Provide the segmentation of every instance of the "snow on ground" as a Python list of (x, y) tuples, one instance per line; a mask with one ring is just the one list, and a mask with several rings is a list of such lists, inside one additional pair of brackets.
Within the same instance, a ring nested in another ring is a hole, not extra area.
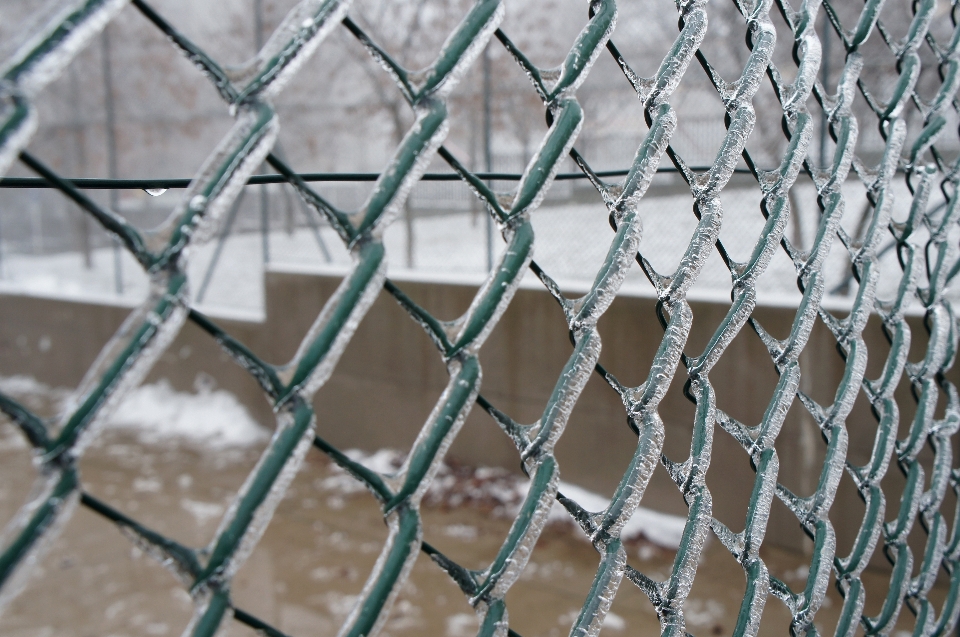
[[(195, 393), (176, 391), (165, 379), (156, 383), (143, 385), (127, 393), (109, 420), (106, 428), (135, 433), (142, 444), (150, 445), (186, 445), (197, 450), (214, 451), (253, 446), (263, 442), (269, 437), (269, 431), (255, 421), (233, 393), (198, 382)], [(452, 466), (443, 464), (424, 498), (425, 504), (450, 506), (479, 505), (491, 509), (494, 515), (514, 517), (529, 488), (530, 481), (501, 468)], [(663, 547), (674, 549), (679, 546), (686, 519), (640, 507), (621, 532), (624, 539), (644, 538)], [(56, 406), (70, 403), (69, 392), (63, 389), (55, 389), (26, 376), (0, 377), (0, 391), (29, 405), (32, 399), (47, 397)], [(389, 474), (400, 468), (405, 455), (395, 450), (383, 449), (372, 453), (355, 450), (345, 452), (348, 457), (377, 472)], [(609, 499), (570, 483), (561, 482), (559, 491), (591, 512), (601, 511), (609, 505)], [(336, 495), (351, 495), (365, 490), (361, 483), (334, 466), (328, 477), (320, 483), (321, 488)], [(570, 514), (558, 503), (554, 503), (548, 521), (555, 523), (570, 522)], [(149, 490), (149, 485), (141, 485), (142, 490)]]
[(246, 409), (233, 394), (225, 390), (200, 387), (197, 393), (180, 392), (173, 389), (167, 380), (162, 380), (157, 383), (144, 385), (128, 392), (110, 419), (110, 427), (136, 432), (143, 442), (156, 444), (172, 438), (212, 451), (230, 447), (248, 446), (268, 439), (268, 431), (255, 421)]
[[(529, 489), (530, 481), (501, 468), (479, 467), (453, 467), (443, 464), (424, 498), (425, 504), (455, 507), (466, 505), (478, 505), (491, 508), (495, 516), (514, 517)], [(679, 547), (687, 518), (639, 507), (622, 529), (621, 537), (626, 540), (642, 538), (665, 548), (675, 549)], [(356, 449), (345, 452), (348, 457), (372, 470), (386, 474), (393, 473), (401, 467), (404, 457), (401, 452), (383, 449), (369, 454)], [(591, 513), (603, 511), (610, 505), (610, 499), (571, 483), (560, 481), (559, 492)], [(340, 494), (350, 494), (366, 490), (359, 482), (339, 469), (323, 482), (323, 488)], [(571, 516), (559, 502), (555, 502), (549, 514), (548, 523), (571, 524)]]
[(148, 290), (148, 280), (134, 259), (124, 251), (120, 252), (120, 267), (123, 293), (117, 294), (113, 250), (109, 248), (93, 250), (89, 269), (84, 263), (83, 255), (78, 252), (38, 255), (4, 253), (0, 271), (0, 293), (17, 294), (108, 304), (134, 306), (145, 300)]
[[(471, 212), (415, 218), (413, 262), (407, 262), (407, 230), (402, 220), (394, 223), (383, 237), (389, 258), (389, 275), (398, 280), (418, 280), (479, 285), (486, 275), (486, 240), (484, 220)], [(606, 209), (600, 202), (545, 205), (530, 215), (536, 236), (534, 260), (570, 294), (585, 293), (603, 262), (613, 238)], [(697, 224), (690, 194), (644, 197), (639, 206), (643, 227), (640, 251), (660, 273), (670, 274), (678, 267)], [(721, 196), (724, 217), (719, 239), (734, 260), (749, 262), (766, 221), (760, 211), (760, 193), (755, 189), (727, 188)], [(280, 246), (270, 268), (281, 271), (342, 274), (349, 263), (347, 252), (331, 250), (331, 261), (322, 260), (311, 234), (304, 230), (291, 237), (272, 235), (271, 244)], [(766, 270), (757, 283), (759, 304), (796, 307), (800, 299), (795, 266), (779, 246)], [(849, 256), (839, 240), (835, 240), (825, 264), (827, 298), (824, 303), (828, 308), (845, 309), (852, 303), (856, 282), (846, 288), (843, 283), (850, 280)], [(731, 286), (730, 274), (717, 251), (712, 252), (690, 292), (690, 299), (729, 302)], [(813, 186), (801, 184), (795, 187), (799, 226), (788, 226), (788, 236), (805, 248), (813, 244), (819, 218)], [(879, 245), (881, 272), (878, 284), (878, 297), (892, 299), (902, 272), (894, 250), (885, 250), (893, 241), (886, 235)], [(652, 297), (655, 291), (638, 266), (632, 267), (621, 289), (622, 295)], [(863, 234), (857, 227), (862, 210), (857, 209), (845, 215), (843, 226), (851, 235)], [(863, 188), (851, 180), (842, 189), (851, 202), (864, 201)], [(905, 187), (897, 183), (895, 200), (902, 206), (911, 199)], [(542, 290), (542, 284), (528, 271), (523, 286)], [(495, 256), (500, 254), (505, 244), (497, 234), (493, 242)], [(327, 246), (340, 246), (329, 230), (323, 235)], [(926, 239), (923, 227), (916, 234), (917, 246)]]
[[(0, 269), (0, 293), (18, 294), (133, 307), (143, 302), (149, 293), (149, 279), (140, 266), (125, 250), (116, 251), (111, 247), (92, 250), (91, 267), (86, 267), (81, 252), (38, 255), (24, 254), (4, 254)], [(265, 318), (263, 271), (260, 235), (240, 234), (230, 237), (226, 242), (203, 299), (195, 306), (216, 316), (257, 321)], [(216, 249), (216, 242), (192, 248), (188, 268), (191, 294), (195, 302)], [(118, 271), (122, 284), (119, 292), (117, 284)]]
[[(263, 271), (343, 275), (351, 265), (350, 257), (336, 233), (326, 226), (313, 230), (307, 227), (271, 231), (265, 256), (262, 236), (257, 233), (233, 234), (219, 248), (217, 239), (190, 248), (188, 273), (194, 305), (209, 315), (259, 321), (265, 317)], [(42, 255), (3, 253), (0, 262), (0, 293), (13, 293), (133, 306), (143, 301), (148, 291), (148, 279), (127, 252), (109, 247), (93, 251), (91, 267), (86, 267), (79, 252)], [(389, 227), (384, 236), (390, 276), (398, 280), (417, 280), (478, 285), (486, 277), (486, 221), (481, 215), (466, 212), (416, 217), (412, 225), (412, 250), (408, 251), (408, 227), (402, 218)], [(534, 258), (570, 295), (586, 292), (605, 257), (613, 236), (603, 204), (545, 205), (531, 215), (537, 237)], [(640, 251), (661, 273), (671, 273), (680, 262), (697, 224), (689, 194), (645, 197), (639, 206), (643, 227)], [(734, 260), (748, 261), (765, 222), (760, 210), (760, 196), (756, 189), (730, 188), (721, 195), (725, 216), (719, 237)], [(765, 305), (795, 306), (799, 300), (795, 268), (779, 247), (764, 275), (758, 281), (758, 302)], [(844, 286), (850, 275), (849, 258), (840, 242), (836, 240), (825, 265), (828, 295), (825, 306), (838, 309), (849, 308), (856, 285)], [(731, 278), (717, 251), (712, 252), (690, 293), (690, 299), (729, 302)], [(808, 246), (812, 242), (818, 215), (812, 186), (796, 186), (798, 218), (811, 221), (787, 229), (790, 236)], [(882, 253), (878, 296), (892, 299), (901, 273), (894, 249)], [(628, 274), (621, 291), (622, 295), (653, 297), (654, 290), (637, 265)], [(850, 181), (843, 189), (851, 202), (863, 200), (862, 187)], [(845, 214), (844, 227), (855, 233), (860, 210)], [(543, 288), (531, 272), (526, 274), (523, 287)], [(499, 255), (505, 244), (496, 232), (493, 241), (494, 256)], [(898, 190), (894, 217), (909, 198)], [(123, 291), (117, 292), (118, 269)], [(885, 236), (880, 250), (892, 241)], [(923, 228), (916, 239), (923, 241)]]

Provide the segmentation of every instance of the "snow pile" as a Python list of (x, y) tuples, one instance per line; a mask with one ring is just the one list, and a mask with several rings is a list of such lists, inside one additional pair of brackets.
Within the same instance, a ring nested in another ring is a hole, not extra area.
[(55, 390), (31, 377), (23, 375), (15, 375), (8, 377), (0, 377), (0, 392), (11, 395), (15, 395), (48, 394)]
[[(686, 518), (642, 507), (638, 507), (631, 519), (625, 524), (621, 532), (621, 537), (627, 540), (642, 537), (659, 546), (675, 549), (679, 547), (686, 522)], [(588, 512), (600, 512), (610, 505), (610, 500), (601, 495), (593, 493), (576, 485), (560, 481), (559, 493), (576, 502)], [(550, 521), (569, 519), (569, 513), (559, 503), (555, 503), (551, 510)]]
[[(514, 517), (529, 489), (530, 481), (501, 468), (454, 466), (443, 464), (424, 496), (424, 505), (445, 508), (468, 506), (490, 509), (492, 515), (500, 517)], [(679, 547), (685, 524), (685, 518), (640, 507), (622, 529), (621, 537), (626, 540), (644, 538), (653, 543), (673, 550)], [(355, 449), (344, 453), (353, 460), (379, 473), (388, 474), (396, 472), (402, 465), (404, 454), (393, 450), (382, 450), (369, 454)], [(611, 500), (576, 485), (561, 481), (559, 488), (560, 493), (576, 502), (589, 512), (600, 512), (609, 505)], [(352, 494), (366, 490), (362, 484), (333, 464), (331, 475), (320, 483), (322, 488), (342, 494)], [(572, 522), (570, 515), (560, 503), (555, 501), (547, 522), (567, 525)]]
[[(144, 443), (155, 444), (170, 440), (212, 451), (248, 446), (264, 441), (269, 437), (269, 432), (256, 422), (235, 395), (225, 390), (213, 389), (208, 383), (198, 382), (197, 393), (180, 392), (174, 389), (167, 380), (163, 379), (156, 383), (143, 385), (128, 392), (108, 421), (107, 428), (135, 432)], [(30, 377), (18, 376), (0, 377), (0, 391), (43, 415), (60, 412), (67, 403), (69, 391), (62, 388), (52, 388)]]
[(52, 388), (45, 384), (38, 381), (32, 377), (24, 375), (16, 375), (7, 377), (0, 377), (0, 392), (16, 400), (39, 416), (46, 416), (58, 411), (63, 402), (69, 395), (69, 390), (62, 388)]
[(109, 427), (134, 431), (146, 443), (157, 443), (172, 437), (185, 443), (212, 450), (253, 445), (268, 438), (268, 432), (257, 423), (233, 394), (225, 390), (215, 390), (201, 386), (197, 394), (175, 391), (167, 380), (163, 379), (159, 383), (143, 385), (129, 392), (120, 404), (109, 422)]

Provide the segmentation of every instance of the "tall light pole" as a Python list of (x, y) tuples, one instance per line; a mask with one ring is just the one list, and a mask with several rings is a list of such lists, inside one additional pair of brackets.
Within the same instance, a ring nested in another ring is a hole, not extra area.
[[(107, 150), (108, 175), (110, 179), (118, 179), (118, 170), (116, 136), (116, 122), (111, 60), (110, 27), (108, 24), (103, 30), (101, 36), (101, 51), (105, 109), (105, 127)], [(117, 237), (112, 237), (114, 262), (114, 274), (115, 290), (118, 295), (122, 294), (124, 290), (122, 272), (121, 250)], [(111, 210), (119, 212), (119, 192), (113, 188), (109, 193)]]
[[(821, 82), (825, 92), (828, 90), (828, 84), (830, 77), (830, 60), (829, 56), (830, 46), (830, 30), (831, 24), (828, 16), (824, 13), (824, 17), (821, 40), (822, 41), (821, 70)], [(821, 124), (819, 150), (819, 169), (826, 169), (827, 155), (828, 116), (825, 108), (821, 108)]]
[[(262, 256), (264, 267), (270, 262), (269, 244), (269, 194), (267, 188), (267, 184), (260, 185), (260, 207), (262, 246)], [(254, 34), (256, 51), (258, 54), (263, 45), (263, 4), (262, 0), (254, 0)], [(261, 164), (261, 173), (266, 172), (266, 164)]]
[[(491, 66), (489, 50), (488, 44), (483, 51), (483, 125), (485, 172), (492, 173), (491, 100)], [(493, 270), (493, 222), (490, 214), (485, 214), (486, 242), (486, 264), (488, 272)], [(488, 180), (488, 186), (492, 186), (492, 180)]]

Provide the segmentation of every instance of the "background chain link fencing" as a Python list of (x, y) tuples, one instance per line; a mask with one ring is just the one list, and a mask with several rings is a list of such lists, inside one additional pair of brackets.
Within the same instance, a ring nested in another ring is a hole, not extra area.
[[(844, 600), (837, 635), (888, 634), (905, 606), (915, 617), (915, 635), (944, 635), (953, 631), (960, 611), (960, 517), (949, 521), (940, 510), (948, 491), (960, 492), (960, 470), (954, 468), (955, 435), (960, 424), (960, 395), (945, 375), (955, 359), (959, 325), (947, 290), (959, 271), (960, 159), (936, 145), (953, 134), (960, 69), (959, 4), (917, 0), (904, 38), (893, 38), (880, 20), (882, 0), (868, 0), (856, 13), (825, 1), (743, 0), (736, 3), (746, 29), (746, 62), (737, 78), (724, 78), (701, 49), (712, 9), (705, 0), (678, 1), (679, 33), (653, 77), (639, 76), (615, 46), (616, 1), (593, 0), (582, 30), (558, 69), (539, 69), (499, 27), (506, 7), (498, 0), (477, 0), (428, 67), (416, 72), (403, 68), (349, 16), (350, 0), (302, 0), (243, 69), (225, 69), (142, 0), (130, 2), (212, 82), (234, 117), (234, 125), (205, 161), (161, 231), (146, 236), (24, 150), (36, 125), (33, 99), (126, 4), (125, 0), (89, 0), (58, 9), (4, 65), (0, 94), (0, 172), (19, 160), (114, 234), (150, 277), (150, 294), (101, 353), (60, 421), (50, 425), (10, 398), (0, 396), (0, 408), (19, 425), (35, 451), (36, 489), (0, 542), (0, 610), (21, 591), (41, 555), (79, 503), (104, 516), (175, 574), (189, 591), (196, 609), (186, 635), (212, 635), (231, 617), (270, 636), (283, 634), (230, 602), (230, 580), (251, 553), (306, 454), (316, 447), (366, 486), (379, 501), (390, 534), (340, 635), (376, 635), (420, 552), (449, 574), (481, 618), (480, 635), (512, 635), (505, 596), (525, 567), (555, 499), (564, 505), (600, 554), (595, 579), (569, 634), (596, 636), (625, 577), (654, 604), (664, 635), (686, 634), (684, 608), (707, 537), (714, 535), (741, 565), (748, 581), (734, 634), (756, 635), (766, 603), (786, 604), (795, 634), (817, 633), (814, 621), (830, 584), (837, 586)], [(115, 404), (143, 378), (186, 321), (197, 323), (257, 380), (276, 412), (276, 432), (222, 520), (212, 545), (203, 551), (171, 541), (84, 492), (76, 464)], [(354, 264), (286, 366), (270, 366), (190, 305), (185, 272), (191, 245), (215, 234), (250, 176), (265, 162), (295, 189), (314, 213), (336, 230)], [(271, 104), (299, 69), (334, 29), (348, 29), (391, 78), (416, 117), (358, 211), (336, 208), (272, 151), (280, 123)], [(381, 289), (391, 295), (432, 338), (450, 380), (397, 473), (384, 475), (353, 461), (317, 435), (311, 398), (330, 376), (352, 335)], [(443, 322), (422, 309), (387, 279), (383, 235), (436, 155), (473, 191), (508, 243), (465, 315)], [(424, 542), (419, 503), (473, 405), (485, 410), (515, 444), (531, 487), (495, 559), (483, 570), (466, 569)], [(549, 129), (512, 192), (499, 194), (445, 148), (448, 95), (488, 44), (504, 47), (521, 67), (546, 110)], [(479, 353), (529, 267), (556, 299), (571, 336), (572, 352), (538, 421), (520, 424), (482, 397)], [(554, 448), (587, 380), (598, 372), (619, 395), (639, 443), (606, 510), (588, 511), (561, 494)], [(611, 233), (605, 259), (586, 295), (571, 299), (533, 259), (536, 240), (531, 219), (567, 157), (572, 157), (608, 209)], [(574, 146), (585, 118), (576, 93), (599, 55), (612, 55), (641, 102), (649, 130), (621, 182), (598, 176)], [(637, 387), (626, 386), (598, 364), (601, 346), (597, 325), (632, 267), (639, 268), (656, 289), (662, 335), (648, 377)], [(689, 508), (686, 526), (670, 575), (662, 582), (629, 565), (619, 532), (635, 512), (657, 464), (665, 466)], [(760, 423), (741, 423), (718, 408), (709, 375), (729, 344), (748, 323), (766, 346), (780, 379)], [(638, 207), (657, 172), (670, 166), (688, 183), (697, 225), (675, 272), (661, 272), (640, 250), (642, 227)], [(671, 145), (679, 123), (670, 99), (693, 65), (701, 65), (724, 103), (726, 133), (711, 167), (691, 167)], [(795, 399), (818, 424), (827, 448), (816, 490), (802, 498), (778, 483), (777, 435)], [(737, 534), (714, 518), (707, 480), (714, 435), (734, 437), (756, 475), (743, 530)], [(769, 573), (760, 553), (774, 499), (785, 503), (814, 544), (805, 586), (799, 591)], [(778, 340), (753, 318), (758, 282), (778, 250), (790, 257), (802, 297), (789, 336)], [(716, 249), (733, 281), (729, 310), (702, 353), (686, 350), (694, 316), (686, 296)], [(723, 188), (738, 169), (754, 177), (764, 223), (746, 260), (737, 261), (721, 240)], [(818, 319), (832, 332), (846, 369), (831, 404), (819, 404), (800, 390), (801, 354)], [(689, 458), (672, 460), (661, 453), (667, 432), (657, 410), (680, 365), (695, 413)], [(755, 96), (763, 83), (773, 89), (780, 107), (785, 145), (777, 163), (761, 163), (745, 148), (750, 135), (781, 133), (756, 128)], [(851, 476), (867, 506), (852, 552), (839, 556), (829, 514), (843, 472)], [(848, 252), (853, 272), (852, 310), (843, 319), (824, 308), (826, 257), (837, 238)], [(805, 250), (785, 234), (800, 173), (812, 180), (820, 213), (815, 239)], [(868, 464), (849, 463), (846, 419), (859, 395), (868, 400), (876, 417), (875, 441)], [(861, 574), (879, 546), (892, 563), (890, 585), (878, 616), (865, 616)], [(835, 82), (821, 83), (822, 44), (815, 26), (825, 14), (845, 48), (845, 63)], [(870, 314), (879, 315), (890, 344), (880, 378), (865, 378), (867, 351), (862, 334)], [(879, 40), (895, 55), (898, 73), (879, 87), (861, 77), (864, 47)], [(879, 246), (892, 235), (901, 271), (893, 298), (877, 299)], [(779, 11), (793, 38), (794, 68), (780, 68), (772, 62), (778, 32), (770, 12)], [(905, 374), (917, 403), (906, 437), (898, 439), (901, 406), (893, 394)], [(878, 126), (884, 151), (869, 162), (855, 153), (860, 125)], [(894, 459), (907, 478), (900, 502), (887, 502), (881, 483)], [(942, 569), (950, 591), (940, 608), (926, 598)], [(928, 334), (912, 334), (904, 312), (921, 305)], [(855, 234), (840, 225), (848, 206), (868, 210)], [(926, 550), (916, 556), (906, 541), (917, 524), (926, 535)], [(850, 201), (841, 187), (850, 177), (862, 183), (866, 200)], [(952, 22), (949, 41), (931, 35), (934, 17)], [(927, 339), (922, 359), (908, 362), (911, 339)], [(936, 452), (928, 473), (917, 457), (926, 444)], [(910, 199), (893, 201), (894, 182), (906, 182)], [(816, 155), (812, 142), (818, 130), (831, 138)], [(862, 97), (872, 121), (852, 108)], [(921, 67), (921, 51), (936, 61)]]

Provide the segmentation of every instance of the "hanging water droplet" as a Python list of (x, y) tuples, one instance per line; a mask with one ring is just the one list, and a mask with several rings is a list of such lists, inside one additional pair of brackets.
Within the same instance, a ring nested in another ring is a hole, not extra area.
[(165, 193), (168, 190), (165, 188), (147, 188), (143, 190), (149, 195), (153, 197), (159, 196)]

